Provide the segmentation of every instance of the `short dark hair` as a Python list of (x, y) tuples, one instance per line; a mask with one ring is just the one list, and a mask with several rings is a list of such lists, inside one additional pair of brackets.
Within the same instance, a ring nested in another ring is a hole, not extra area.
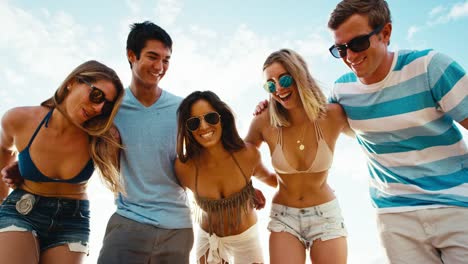
[(329, 19), (328, 26), (330, 29), (335, 30), (350, 17), (355, 14), (365, 15), (368, 16), (369, 22), (369, 26), (374, 29), (378, 27), (392, 22), (391, 19), (391, 14), (387, 2), (384, 0), (343, 0), (338, 4), (331, 14)]
[[(141, 54), (141, 50), (145, 47), (147, 40), (156, 40), (160, 41), (168, 48), (172, 51), (172, 40), (168, 33), (163, 29), (157, 25), (149, 21), (145, 21), (141, 23), (135, 23), (130, 26), (131, 29), (128, 36), (127, 41), (126, 49), (131, 51), (135, 54), (137, 59), (139, 59)], [(129, 62), (131, 67), (130, 60)]]
[[(191, 117), (191, 109), (193, 104), (200, 100), (204, 100), (207, 102), (220, 114), (221, 118), (222, 133), (221, 140), (224, 148), (231, 153), (242, 149), (245, 147), (245, 143), (239, 135), (236, 127), (234, 114), (228, 105), (221, 100), (213, 91), (195, 91), (186, 97), (181, 103), (177, 111), (178, 126), (177, 139), (177, 153), (180, 160), (184, 162), (199, 155), (203, 147), (195, 140), (191, 132), (186, 127), (186, 120)], [(184, 144), (186, 152), (184, 154)]]

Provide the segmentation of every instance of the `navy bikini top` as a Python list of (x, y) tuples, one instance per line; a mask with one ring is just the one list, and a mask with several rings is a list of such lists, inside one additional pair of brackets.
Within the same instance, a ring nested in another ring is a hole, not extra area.
[(81, 183), (86, 181), (90, 178), (94, 171), (94, 162), (90, 159), (80, 173), (74, 177), (70, 179), (65, 180), (59, 179), (55, 179), (47, 176), (41, 173), (32, 160), (30, 154), (29, 150), (31, 145), (33, 141), (40, 129), (44, 124), (47, 129), (48, 123), (54, 109), (52, 108), (41, 122), (35, 131), (28, 144), (26, 148), (21, 151), (18, 155), (18, 161), (19, 169), (21, 174), (24, 179), (36, 182), (50, 182), (77, 183)]

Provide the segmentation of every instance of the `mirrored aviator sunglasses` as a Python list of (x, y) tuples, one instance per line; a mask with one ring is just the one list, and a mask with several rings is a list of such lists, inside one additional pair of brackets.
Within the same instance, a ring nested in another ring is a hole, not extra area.
[[(289, 88), (293, 84), (293, 80), (292, 76), (288, 74), (289, 75), (284, 75), (279, 78), (278, 81), (280, 86), (284, 88)], [(271, 81), (267, 81), (263, 86), (265, 90), (269, 93), (273, 93), (277, 90), (275, 82), (270, 80)]]
[(378, 26), (378, 27), (368, 34), (355, 37), (347, 43), (341, 44), (335, 44), (330, 47), (329, 50), (333, 57), (338, 58), (343, 58), (347, 56), (347, 49), (349, 49), (354, 52), (361, 52), (367, 50), (370, 46), (370, 37), (375, 34), (379, 33), (383, 28), (383, 26)]
[(220, 117), (219, 113), (215, 112), (210, 112), (206, 114), (201, 116), (193, 117), (187, 119), (186, 124), (187, 129), (191, 131), (196, 131), (200, 127), (202, 119), (207, 123), (211, 125), (215, 125), (219, 123), (220, 121)]

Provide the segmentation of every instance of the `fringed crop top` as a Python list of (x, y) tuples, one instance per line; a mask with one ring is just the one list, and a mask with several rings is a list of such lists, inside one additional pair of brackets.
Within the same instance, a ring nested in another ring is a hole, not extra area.
[[(209, 227), (208, 233), (213, 234), (215, 229), (224, 232), (224, 223), (227, 219), (228, 229), (228, 233), (240, 226), (241, 214), (243, 213), (247, 214), (249, 209), (254, 207), (257, 202), (256, 200), (255, 189), (253, 188), (252, 181), (248, 181), (238, 162), (231, 153), (231, 156), (244, 177), (246, 184), (241, 190), (225, 198), (219, 199), (212, 199), (198, 196), (198, 168), (196, 165), (195, 188), (194, 197), (198, 207), (195, 216), (196, 221), (200, 223), (202, 214), (199, 210), (203, 211), (207, 214)], [(213, 222), (213, 216), (216, 216), (216, 223)], [(223, 235), (222, 233), (217, 235)]]

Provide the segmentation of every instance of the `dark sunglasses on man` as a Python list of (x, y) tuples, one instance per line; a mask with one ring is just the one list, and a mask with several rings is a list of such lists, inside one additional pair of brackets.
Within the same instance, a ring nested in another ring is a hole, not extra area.
[(220, 117), (219, 113), (215, 112), (209, 112), (204, 115), (193, 117), (187, 119), (186, 124), (187, 129), (193, 132), (197, 130), (200, 127), (202, 119), (207, 123), (211, 125), (215, 125), (219, 123), (220, 121)]
[(383, 25), (376, 27), (372, 32), (369, 33), (369, 34), (358, 36), (354, 38), (347, 43), (341, 44), (336, 44), (332, 45), (329, 49), (330, 53), (336, 58), (343, 58), (347, 56), (347, 49), (349, 49), (354, 52), (361, 52), (368, 49), (370, 46), (370, 37), (375, 34), (377, 34), (383, 29)]
[(101, 113), (106, 115), (111, 113), (112, 109), (113, 109), (114, 103), (106, 99), (105, 94), (102, 90), (98, 88), (89, 82), (79, 77), (79, 81), (88, 85), (91, 89), (89, 95), (89, 99), (91, 103), (96, 104), (100, 104), (104, 102)]

